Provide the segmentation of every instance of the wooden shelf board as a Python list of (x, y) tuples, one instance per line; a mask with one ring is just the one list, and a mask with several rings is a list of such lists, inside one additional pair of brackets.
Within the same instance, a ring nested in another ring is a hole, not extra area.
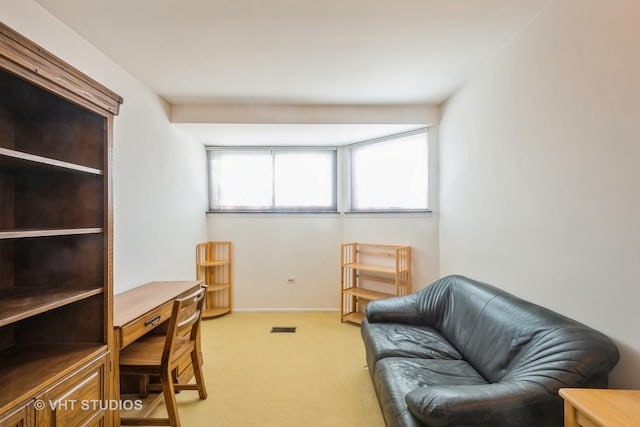
[(342, 320), (354, 323), (361, 324), (364, 318), (365, 318), (365, 314), (361, 312), (353, 312), (342, 316)]
[(102, 170), (76, 164), (27, 153), (4, 148), (0, 148), (0, 166), (20, 168), (36, 168), (46, 170), (63, 170), (86, 173), (96, 175), (104, 175)]
[[(346, 263), (343, 267), (354, 269), (365, 271), (385, 273), (392, 274), (396, 273), (395, 267), (388, 267), (359, 263)], [(399, 272), (406, 271), (404, 270), (400, 270)]]
[(227, 284), (215, 284), (213, 285), (208, 285), (207, 290), (207, 292), (216, 292), (225, 290), (230, 289), (231, 285)]
[(396, 280), (393, 278), (376, 276), (370, 275), (359, 274), (356, 276), (362, 280), (372, 281), (390, 284), (395, 286)]
[(231, 263), (232, 262), (228, 260), (224, 260), (222, 261), (208, 261), (200, 262), (198, 263), (198, 267), (217, 267), (223, 265), (227, 265)]
[(385, 293), (364, 288), (348, 288), (343, 290), (343, 292), (363, 299), (370, 300), (376, 300), (395, 296), (393, 294)]
[(205, 318), (216, 317), (231, 312), (231, 308), (229, 307), (214, 307), (210, 308), (207, 308), (203, 310), (203, 312), (202, 316)]
[(49, 237), (88, 234), (99, 234), (104, 232), (103, 228), (95, 227), (97, 228), (71, 228), (49, 229), (26, 229), (22, 230), (0, 231), (0, 240), (5, 239), (32, 238), (30, 237)]
[(28, 318), (53, 309), (103, 293), (103, 288), (83, 289), (74, 289), (34, 288), (22, 287), (0, 292), (0, 327)]
[(355, 245), (359, 248), (357, 249), (364, 248), (368, 248), (389, 249), (394, 249), (392, 250), (399, 249), (408, 248), (408, 246), (404, 245), (379, 244), (371, 243), (364, 243), (352, 242), (350, 243), (345, 243), (345, 245)]
[(83, 364), (107, 350), (107, 345), (95, 343), (79, 344), (25, 345), (15, 345), (0, 351), (0, 384), (2, 384), (2, 393), (0, 393), (0, 414), (37, 394), (34, 390), (42, 390), (77, 369)]

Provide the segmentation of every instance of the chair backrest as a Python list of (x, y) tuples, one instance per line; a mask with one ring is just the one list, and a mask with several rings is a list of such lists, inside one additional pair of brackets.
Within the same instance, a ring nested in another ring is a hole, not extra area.
[(162, 363), (167, 364), (171, 362), (171, 356), (174, 350), (177, 337), (188, 337), (191, 344), (195, 344), (199, 332), (206, 286), (204, 286), (184, 297), (175, 299), (173, 303), (172, 314), (167, 327), (167, 335), (162, 356)]

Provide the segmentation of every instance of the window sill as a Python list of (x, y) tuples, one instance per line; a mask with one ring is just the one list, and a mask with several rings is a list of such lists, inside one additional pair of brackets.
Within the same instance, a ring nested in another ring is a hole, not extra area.
[(348, 219), (367, 218), (421, 218), (419, 219), (427, 218), (431, 218), (433, 213), (431, 210), (417, 210), (413, 211), (358, 211), (344, 212), (344, 217)]
[(279, 212), (239, 211), (210, 211), (206, 212), (206, 217), (233, 218), (271, 218), (275, 219), (280, 218), (288, 219), (297, 218), (339, 218), (343, 216), (339, 213), (335, 212), (320, 211), (312, 212), (308, 211), (290, 212)]
[(343, 212), (348, 215), (367, 214), (431, 214), (433, 210), (425, 210), (367, 210), (349, 211)]
[(339, 214), (339, 212), (335, 211), (317, 210), (319, 211), (305, 210), (277, 210), (271, 211), (249, 210), (224, 210), (218, 211), (214, 210), (210, 210), (205, 213), (208, 214), (259, 214), (263, 215), (282, 214), (286, 215), (289, 214)]
[(248, 218), (252, 217), (279, 218), (290, 218), (294, 217), (309, 218), (315, 217), (324, 218), (339, 217), (347, 219), (368, 218), (431, 218), (433, 213), (431, 210), (422, 210), (420, 211), (369, 211), (347, 212), (311, 211), (272, 211), (268, 212), (252, 211), (207, 211), (206, 215), (212, 217), (218, 216), (223, 217), (227, 217)]

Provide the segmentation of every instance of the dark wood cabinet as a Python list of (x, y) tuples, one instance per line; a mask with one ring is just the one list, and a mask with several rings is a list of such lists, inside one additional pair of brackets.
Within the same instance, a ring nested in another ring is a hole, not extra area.
[(0, 427), (30, 427), (34, 425), (35, 412), (33, 402), (30, 402), (26, 404), (19, 406), (0, 416)]
[[(122, 101), (120, 97), (9, 28), (0, 23), (0, 385), (0, 426), (109, 424), (110, 414), (106, 411), (88, 412), (79, 408), (51, 412), (48, 400), (69, 399), (106, 400), (109, 395), (110, 349), (112, 345), (112, 234), (111, 157), (113, 119)], [(48, 404), (45, 408), (33, 408), (37, 398)]]

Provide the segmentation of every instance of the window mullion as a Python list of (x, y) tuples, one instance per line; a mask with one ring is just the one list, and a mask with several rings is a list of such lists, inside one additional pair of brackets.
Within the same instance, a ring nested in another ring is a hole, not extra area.
[(272, 165), (272, 191), (271, 210), (275, 210), (276, 208), (276, 182), (275, 157), (275, 153), (273, 149), (270, 150), (271, 155)]

